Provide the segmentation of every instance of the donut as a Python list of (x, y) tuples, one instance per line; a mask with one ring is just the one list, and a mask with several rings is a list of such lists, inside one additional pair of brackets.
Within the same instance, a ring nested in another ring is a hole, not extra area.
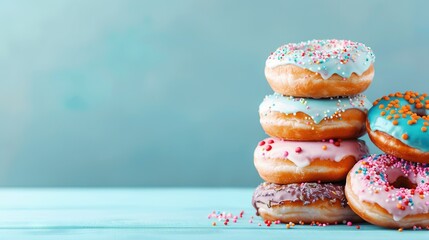
[(357, 138), (366, 133), (365, 126), (366, 114), (371, 104), (364, 95), (360, 94), (348, 97), (334, 97), (325, 99), (297, 98), (290, 96), (284, 96), (278, 93), (274, 93), (265, 97), (259, 108), (260, 122), (264, 130), (269, 136), (281, 138), (287, 140), (308, 141), (312, 141), (335, 138), (346, 139)]
[(356, 95), (366, 90), (372, 81), (374, 74), (374, 65), (375, 57), (371, 49), (363, 44), (354, 42), (347, 40), (333, 40), (315, 40), (297, 43), (290, 43), (279, 47), (276, 51), (272, 52), (266, 61), (265, 74), (267, 80), (272, 89), (276, 92), (286, 95), (301, 97), (324, 98), (328, 97)]
[(284, 223), (295, 222), (300, 222), (309, 223), (313, 222), (332, 223), (339, 222), (344, 220), (351, 221), (360, 221), (361, 219), (348, 207), (344, 192), (344, 186), (330, 183), (305, 183), (281, 185), (264, 182), (257, 187), (252, 198), (252, 203), (256, 210), (256, 214), (260, 216), (264, 219), (274, 221), (279, 220)]
[(287, 141), (275, 138), (268, 138), (259, 142), (254, 153), (254, 164), (261, 178), (268, 182), (280, 184), (285, 184), (305, 182), (313, 182), (317, 181), (324, 182), (344, 181), (349, 171), (360, 158), (368, 154), (368, 149), (363, 140), (336, 140), (311, 142), (295, 141)]
[(396, 228), (425, 227), (429, 226), (429, 164), (423, 163), (417, 163), (404, 160), (388, 154), (382, 154), (380, 155), (372, 155), (359, 161), (348, 174), (346, 183), (345, 192), (350, 206), (360, 217), (369, 222), (376, 225), (389, 228)]
[(411, 161), (418, 162), (429, 163), (429, 118), (427, 114), (429, 107), (429, 98), (427, 94), (420, 94), (417, 92), (408, 91), (404, 93), (397, 92), (376, 100), (373, 107), (369, 109), (366, 125), (370, 139), (379, 148), (386, 153)]

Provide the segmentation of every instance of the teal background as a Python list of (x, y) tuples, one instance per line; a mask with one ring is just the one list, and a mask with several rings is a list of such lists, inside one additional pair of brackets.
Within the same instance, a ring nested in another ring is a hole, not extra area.
[[(12, 1), (0, 3), (0, 186), (255, 186), (261, 181), (253, 166), (252, 154), (256, 143), (266, 136), (259, 125), (258, 106), (265, 95), (272, 92), (264, 78), (263, 71), (266, 56), (282, 44), (312, 39), (337, 38), (362, 42), (373, 48), (376, 55), (376, 72), (374, 81), (366, 93), (371, 100), (391, 92), (409, 90), (429, 92), (427, 76), (427, 57), (429, 53), (428, 2), (422, 1), (395, 2), (381, 1), (245, 1), (53, 1)], [(372, 144), (371, 151), (378, 152)]]

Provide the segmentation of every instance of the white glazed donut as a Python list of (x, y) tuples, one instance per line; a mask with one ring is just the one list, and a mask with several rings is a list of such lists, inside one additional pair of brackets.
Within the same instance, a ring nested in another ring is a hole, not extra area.
[(296, 98), (275, 93), (265, 97), (259, 108), (260, 122), (265, 132), (270, 136), (287, 140), (304, 141), (312, 141), (328, 139), (352, 139), (357, 138), (366, 133), (365, 128), (366, 113), (371, 106), (371, 104), (365, 96), (361, 94), (355, 96), (330, 98), (326, 99)]
[(298, 97), (326, 98), (327, 97), (356, 95), (366, 90), (372, 81), (374, 74), (374, 69), (373, 65), (375, 57), (371, 49), (363, 44), (354, 42), (347, 40), (315, 40), (297, 43), (291, 43), (281, 46), (269, 56), (266, 62), (265, 73), (268, 82), (274, 91), (286, 95)]

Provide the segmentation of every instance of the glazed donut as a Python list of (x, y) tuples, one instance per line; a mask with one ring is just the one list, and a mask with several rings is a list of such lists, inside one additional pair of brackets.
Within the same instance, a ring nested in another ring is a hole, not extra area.
[(275, 92), (273, 95), (266, 96), (259, 108), (260, 122), (264, 130), (269, 136), (276, 137), (287, 140), (308, 141), (312, 141), (328, 139), (346, 139), (357, 138), (366, 133), (365, 128), (365, 122), (367, 110), (371, 105), (365, 96), (361, 94), (350, 97), (340, 97), (325, 99), (297, 98), (284, 96)]
[(359, 161), (348, 174), (345, 191), (350, 207), (361, 217), (365, 220), (373, 224), (384, 227), (393, 228), (409, 228), (415, 226), (425, 227), (429, 226), (429, 164), (416, 163), (397, 158), (392, 155), (383, 154), (381, 155), (373, 155)]
[(411, 161), (418, 162), (429, 163), (429, 117), (426, 115), (429, 108), (429, 97), (425, 94), (420, 94), (416, 92), (408, 91), (404, 93), (397, 93), (382, 97), (374, 102), (374, 106), (369, 110), (366, 125), (368, 132), (370, 138), (375, 145), (383, 151), (389, 154)]
[(264, 219), (274, 221), (279, 220), (284, 223), (295, 222), (299, 222), (310, 223), (314, 221), (325, 223), (330, 223), (339, 222), (344, 220), (353, 221), (360, 221), (361, 219), (347, 206), (347, 202), (344, 193), (344, 186), (330, 183), (321, 184), (317, 183), (307, 183), (280, 185), (266, 182), (259, 185), (254, 192), (252, 199), (252, 203), (256, 210), (256, 214), (261, 216)]
[(313, 182), (317, 181), (324, 182), (344, 181), (348, 172), (361, 157), (368, 154), (368, 149), (363, 140), (336, 140), (313, 142), (286, 141), (274, 138), (268, 138), (258, 143), (254, 153), (254, 164), (259, 174), (265, 181), (278, 184), (285, 184), (305, 182)]
[(265, 74), (267, 80), (273, 90), (284, 95), (299, 97), (325, 98), (327, 97), (355, 95), (366, 90), (372, 81), (374, 74), (374, 69), (373, 65), (375, 57), (371, 49), (363, 44), (354, 42), (347, 40), (337, 40), (315, 40), (304, 42), (287, 44), (280, 47), (268, 57), (266, 61)]

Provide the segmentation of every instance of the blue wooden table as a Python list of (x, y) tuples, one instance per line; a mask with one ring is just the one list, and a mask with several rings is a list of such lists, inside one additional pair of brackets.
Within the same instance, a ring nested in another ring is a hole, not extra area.
[[(401, 232), (379, 228), (368, 224), (361, 224), (359, 230), (354, 226), (339, 225), (322, 227), (296, 225), (288, 230), (284, 224), (272, 224), (269, 228), (256, 216), (250, 202), (253, 189), (155, 189), (0, 189), (0, 239), (188, 239), (331, 239), (429, 239), (429, 230), (408, 230)], [(234, 223), (232, 218), (226, 227), (223, 220), (214, 218), (208, 219), (208, 215), (214, 210), (238, 215), (244, 210), (243, 216)], [(211, 225), (216, 221), (216, 226)], [(248, 222), (252, 219), (253, 223)]]

